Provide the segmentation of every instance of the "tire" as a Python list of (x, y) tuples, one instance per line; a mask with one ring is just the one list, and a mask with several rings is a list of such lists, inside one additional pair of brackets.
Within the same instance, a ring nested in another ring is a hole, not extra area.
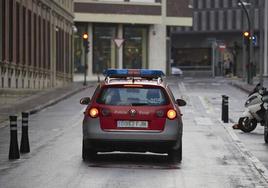
[(180, 163), (182, 159), (182, 143), (179, 148), (174, 150), (175, 149), (173, 149), (168, 152), (168, 157), (170, 162), (175, 163)]
[(87, 142), (83, 140), (82, 147), (82, 157), (83, 161), (90, 161), (96, 159), (97, 153), (94, 149), (87, 147), (86, 143)]
[(268, 143), (268, 111), (266, 111), (265, 116), (264, 131), (264, 139), (265, 143)]
[(255, 119), (251, 119), (250, 121), (247, 117), (243, 117), (241, 118), (240, 118), (238, 123), (240, 127), (240, 128), (243, 132), (248, 133), (252, 131), (256, 128), (257, 124), (257, 120)]

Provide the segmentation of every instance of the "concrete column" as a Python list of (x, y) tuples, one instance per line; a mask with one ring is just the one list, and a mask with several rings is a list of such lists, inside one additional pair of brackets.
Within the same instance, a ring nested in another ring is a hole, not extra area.
[(148, 51), (149, 57), (149, 69), (159, 69), (165, 72), (166, 72), (166, 47), (167, 49), (166, 40), (166, 26), (164, 25), (154, 25), (150, 27), (149, 32), (149, 47)]
[[(123, 45), (125, 44), (122, 44), (120, 48), (116, 48), (118, 49), (117, 51), (118, 53), (117, 52), (117, 57), (118, 63), (117, 64), (118, 68), (123, 68)], [(117, 38), (122, 38), (123, 40), (123, 24), (119, 24), (118, 27), (118, 31)]]
[(156, 25), (152, 25), (149, 30), (149, 43), (148, 50), (149, 64), (148, 68), (151, 69), (159, 69), (166, 73), (167, 52), (166, 29), (165, 21), (166, 17), (166, 0), (163, 0), (162, 3), (162, 16), (163, 24)]
[(86, 62), (88, 66), (87, 75), (87, 80), (90, 79), (95, 80), (97, 79), (97, 75), (94, 75), (93, 72), (93, 25), (92, 23), (88, 23), (86, 27), (88, 29), (86, 29), (89, 36), (89, 51), (87, 55), (87, 62)]

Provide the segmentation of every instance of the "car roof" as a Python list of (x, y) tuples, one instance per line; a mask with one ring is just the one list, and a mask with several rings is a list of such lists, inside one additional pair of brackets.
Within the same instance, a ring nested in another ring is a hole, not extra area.
[(104, 80), (102, 83), (102, 85), (127, 85), (132, 85), (133, 83), (133, 87), (135, 85), (146, 85), (155, 86), (166, 87), (166, 82), (162, 79), (147, 79), (134, 77), (132, 78), (111, 78), (108, 80)]
[(104, 74), (106, 75), (105, 79), (102, 83), (101, 85), (125, 85), (125, 84), (129, 85), (133, 84), (133, 86), (136, 85), (144, 85), (157, 86), (166, 87), (166, 83), (163, 78), (164, 74), (161, 70), (138, 69), (108, 69)]

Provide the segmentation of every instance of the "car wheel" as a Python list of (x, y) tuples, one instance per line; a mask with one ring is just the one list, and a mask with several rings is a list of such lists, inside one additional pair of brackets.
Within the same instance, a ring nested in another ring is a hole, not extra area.
[(238, 123), (240, 127), (240, 129), (244, 132), (248, 133), (252, 131), (256, 128), (257, 124), (257, 120), (255, 119), (251, 119), (251, 120), (247, 117), (242, 117), (244, 118), (240, 118)]
[(265, 116), (264, 131), (264, 139), (265, 143), (268, 143), (268, 111), (266, 111)]
[(180, 163), (182, 159), (182, 143), (178, 149), (173, 149), (168, 152), (168, 156), (170, 161), (174, 163)]
[(94, 149), (90, 148), (88, 148), (84, 140), (83, 139), (82, 148), (82, 158), (84, 161), (88, 161), (93, 160), (96, 158), (97, 154), (97, 153)]

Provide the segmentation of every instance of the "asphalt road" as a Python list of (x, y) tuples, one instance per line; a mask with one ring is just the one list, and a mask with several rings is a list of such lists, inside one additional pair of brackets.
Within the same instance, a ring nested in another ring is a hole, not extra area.
[[(29, 133), (32, 153), (21, 156), (21, 160), (8, 161), (9, 127), (0, 129), (0, 187), (8, 188), (51, 187), (61, 187), (120, 188), (133, 187), (146, 188), (153, 187), (157, 188), (200, 187), (268, 187), (265, 177), (256, 168), (252, 160), (245, 155), (234, 141), (230, 131), (226, 126), (231, 126), (220, 123), (220, 111), (221, 94), (227, 94), (237, 99), (229, 99), (238, 105), (230, 108), (236, 110), (230, 117), (235, 118), (243, 108), (238, 99), (243, 93), (220, 80), (201, 80), (185, 79), (181, 82), (174, 78), (168, 81), (176, 97), (182, 97), (187, 100), (188, 105), (182, 109), (184, 124), (183, 147), (183, 159), (181, 164), (175, 165), (168, 162), (166, 155), (157, 155), (149, 153), (144, 154), (134, 153), (112, 153), (100, 154), (98, 159), (93, 162), (83, 162), (81, 158), (81, 148), (82, 132), (81, 128), (84, 106), (79, 105), (79, 99), (84, 96), (91, 96), (93, 89), (88, 89), (73, 96), (30, 117)], [(234, 132), (239, 135), (238, 131)]]

